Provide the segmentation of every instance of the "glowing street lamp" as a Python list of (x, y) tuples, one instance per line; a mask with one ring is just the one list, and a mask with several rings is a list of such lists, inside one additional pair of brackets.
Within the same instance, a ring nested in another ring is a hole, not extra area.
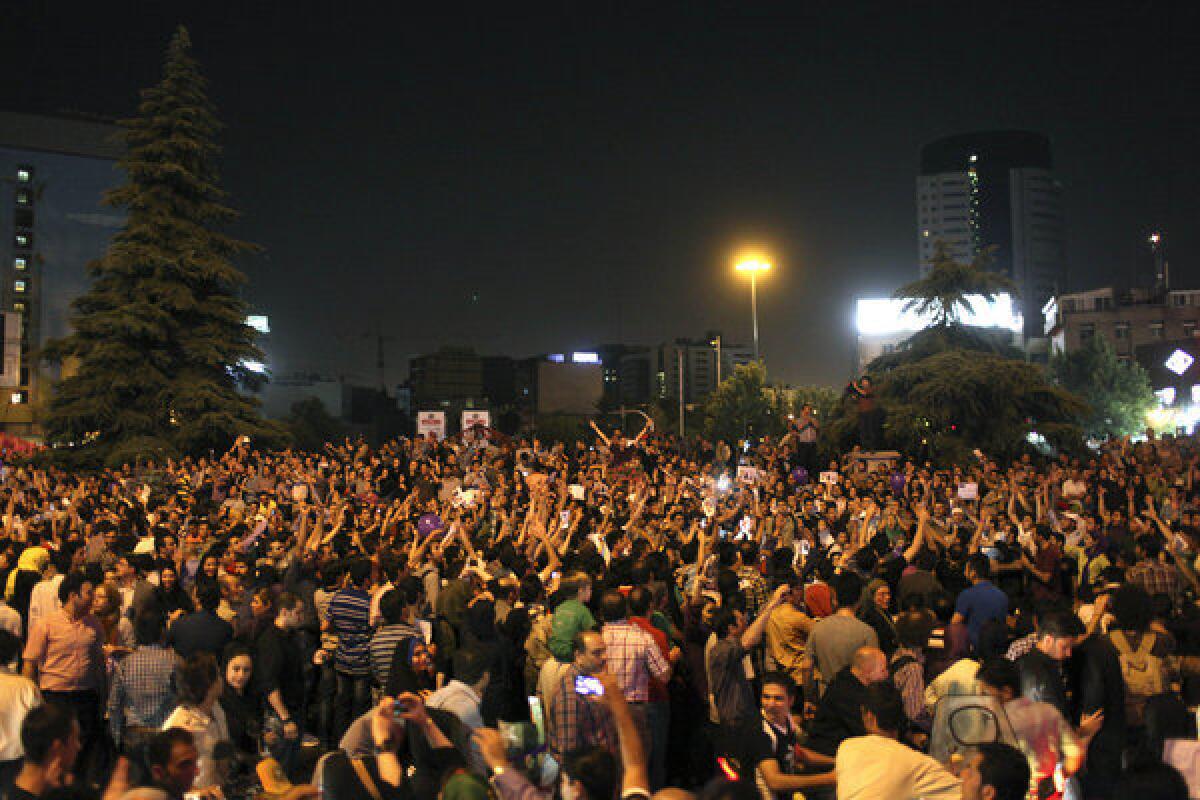
[(757, 311), (757, 294), (756, 289), (757, 275), (770, 269), (771, 265), (768, 261), (761, 259), (747, 259), (738, 263), (735, 268), (738, 272), (749, 273), (751, 282), (752, 317), (753, 329), (753, 345), (755, 362), (759, 360), (759, 341)]

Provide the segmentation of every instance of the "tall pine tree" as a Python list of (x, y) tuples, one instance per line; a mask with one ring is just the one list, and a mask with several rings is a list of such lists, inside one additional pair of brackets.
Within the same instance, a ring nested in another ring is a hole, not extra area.
[(94, 283), (73, 305), (73, 333), (48, 345), (43, 356), (65, 366), (42, 422), (51, 441), (81, 443), (111, 463), (229, 446), (238, 434), (278, 439), (282, 429), (259, 418), (256, 400), (238, 390), (255, 379), (241, 364), (262, 359), (246, 321), (246, 305), (236, 294), (245, 277), (229, 259), (254, 247), (217, 231), (237, 214), (225, 204), (216, 167), (218, 122), (184, 28), (178, 28), (167, 49), (163, 81), (143, 93), (136, 117), (122, 122), (127, 153), (120, 162), (128, 181), (104, 197), (105, 204), (126, 210), (128, 218), (103, 257), (87, 266)]

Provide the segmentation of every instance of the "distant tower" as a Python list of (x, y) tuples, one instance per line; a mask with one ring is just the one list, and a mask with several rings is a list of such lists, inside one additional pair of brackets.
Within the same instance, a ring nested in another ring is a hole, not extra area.
[(1048, 299), (1066, 288), (1065, 236), (1060, 185), (1055, 181), (1049, 140), (1041, 134), (1024, 131), (992, 131), (958, 135), (938, 140), (921, 148), (921, 171), (917, 180), (918, 248), (921, 275), (925, 274), (937, 240), (943, 241), (956, 259), (967, 262), (986, 246), (996, 245), (993, 269), (1011, 276), (1019, 288), (1027, 336), (1042, 335), (1041, 310)]

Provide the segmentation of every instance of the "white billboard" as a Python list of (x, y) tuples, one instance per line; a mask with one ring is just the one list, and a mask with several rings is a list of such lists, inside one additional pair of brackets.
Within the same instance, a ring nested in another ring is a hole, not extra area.
[[(904, 307), (907, 301), (893, 298), (858, 298), (856, 310), (856, 328), (858, 333), (864, 335), (884, 335), (917, 331), (930, 326), (933, 321), (931, 317), (921, 315), (913, 311), (906, 311)], [(962, 324), (975, 327), (1000, 328), (1018, 333), (1023, 330), (1023, 317), (1016, 308), (1010, 295), (1002, 293), (989, 303), (982, 295), (968, 295), (967, 299), (970, 310), (963, 314), (960, 320)]]

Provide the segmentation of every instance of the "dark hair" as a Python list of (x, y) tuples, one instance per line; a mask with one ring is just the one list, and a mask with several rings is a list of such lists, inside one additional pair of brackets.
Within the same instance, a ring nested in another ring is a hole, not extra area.
[(997, 689), (1011, 689), (1014, 697), (1019, 697), (1021, 693), (1020, 673), (1016, 664), (1006, 658), (995, 658), (985, 661), (979, 668), (976, 676), (979, 681)]
[(1157, 536), (1150, 534), (1143, 534), (1137, 537), (1136, 542), (1137, 546), (1141, 548), (1146, 557), (1151, 560), (1156, 560), (1162, 552), (1161, 542)]
[(274, 601), (276, 611), (289, 611), (293, 610), (303, 603), (302, 598), (293, 592), (285, 591), (279, 594)]
[(360, 587), (370, 578), (372, 567), (370, 562), (364, 559), (353, 562), (349, 568), (349, 573), (352, 584), (356, 587)]
[(605, 591), (600, 600), (599, 609), (601, 617), (606, 623), (624, 619), (628, 616), (627, 603), (624, 595), (614, 588)]
[(1123, 771), (1112, 796), (1112, 800), (1188, 800), (1189, 794), (1187, 783), (1177, 769), (1164, 763), (1150, 762), (1133, 766)]
[(565, 756), (563, 763), (563, 769), (569, 777), (583, 784), (588, 797), (597, 800), (608, 800), (616, 795), (618, 765), (614, 756), (605, 748), (593, 746), (573, 751)]
[(795, 682), (787, 673), (780, 671), (772, 671), (766, 673), (762, 676), (761, 683), (763, 687), (770, 685), (776, 685), (782, 687), (789, 697), (795, 697), (797, 689)]
[(92, 583), (85, 574), (77, 571), (66, 575), (60, 584), (58, 591), (58, 596), (61, 603), (65, 604), (71, 594), (80, 594), (84, 583)]
[(252, 649), (247, 645), (241, 642), (235, 641), (228, 644), (224, 649), (222, 655), (222, 666), (226, 668), (232, 660), (240, 656), (249, 656), (253, 662), (254, 656)]
[(909, 610), (901, 614), (897, 619), (895, 625), (897, 635), (901, 645), (919, 651), (927, 643), (932, 626), (929, 615), (925, 612), (913, 610)]
[(1151, 598), (1143, 588), (1137, 584), (1125, 583), (1112, 593), (1111, 602), (1111, 608), (1115, 617), (1116, 627), (1121, 630), (1143, 632), (1148, 629), (1153, 617), (1153, 606)]
[(52, 702), (48, 702), (29, 711), (21, 725), (21, 742), (27, 759), (36, 764), (44, 764), (54, 742), (66, 741), (72, 733), (76, 718), (74, 713), (69, 707)]
[(461, 648), (455, 652), (453, 659), (454, 678), (469, 686), (478, 683), (489, 670), (491, 664), (487, 654), (484, 650), (476, 648)]
[(214, 683), (219, 680), (220, 674), (216, 659), (210, 652), (198, 652), (176, 667), (175, 678), (177, 696), (180, 704), (195, 706), (205, 699)]
[(168, 766), (175, 746), (181, 744), (195, 747), (193, 734), (185, 729), (177, 727), (173, 727), (153, 734), (148, 738), (144, 746), (144, 756), (147, 767), (159, 766), (164, 768)]
[(711, 624), (712, 630), (719, 639), (723, 638), (728, 634), (729, 630), (737, 621), (735, 609), (727, 605), (719, 608), (712, 614)]
[(387, 625), (394, 625), (400, 623), (403, 618), (404, 605), (402, 592), (397, 589), (392, 589), (387, 591), (380, 597), (379, 606), (380, 614)]
[(21, 650), (21, 641), (8, 630), (0, 629), (0, 665), (7, 665), (12, 663), (17, 657)]
[(630, 593), (628, 600), (628, 608), (631, 615), (639, 617), (645, 617), (650, 608), (653, 596), (650, 590), (644, 586), (637, 586)]
[(862, 581), (855, 573), (846, 572), (835, 578), (834, 589), (839, 608), (848, 608), (857, 605), (861, 597), (863, 589)]
[(221, 598), (220, 588), (217, 584), (207, 581), (197, 583), (196, 592), (196, 599), (201, 609), (208, 611), (215, 611), (220, 604)]
[(586, 650), (586, 642), (585, 637), (590, 634), (593, 635), (601, 635), (597, 631), (590, 629), (586, 629), (577, 632), (572, 639), (572, 655), (574, 656)]
[(592, 581), (590, 576), (587, 572), (578, 571), (564, 578), (560, 585), (560, 591), (569, 598), (574, 596), (585, 587), (591, 585)]
[(991, 575), (991, 566), (990, 561), (987, 556), (981, 553), (975, 553), (968, 558), (966, 562), (966, 567), (972, 571), (978, 579), (989, 579)]
[(1023, 800), (1028, 795), (1031, 777), (1028, 760), (1019, 750), (1007, 744), (996, 742), (991, 742), (978, 745), (978, 753), (982, 756), (978, 767), (981, 779), (981, 785), (993, 787), (995, 793), (995, 800)]
[(136, 615), (133, 625), (135, 640), (138, 645), (151, 645), (161, 643), (165, 626), (165, 619), (161, 610), (154, 605), (144, 609)]
[(1047, 635), (1059, 638), (1073, 637), (1083, 633), (1083, 628), (1077, 617), (1070, 611), (1054, 611), (1039, 615), (1037, 633), (1039, 639)]
[(863, 697), (863, 709), (873, 714), (880, 729), (902, 735), (907, 727), (907, 718), (901, 694), (894, 684), (887, 680), (875, 682), (868, 686)]

